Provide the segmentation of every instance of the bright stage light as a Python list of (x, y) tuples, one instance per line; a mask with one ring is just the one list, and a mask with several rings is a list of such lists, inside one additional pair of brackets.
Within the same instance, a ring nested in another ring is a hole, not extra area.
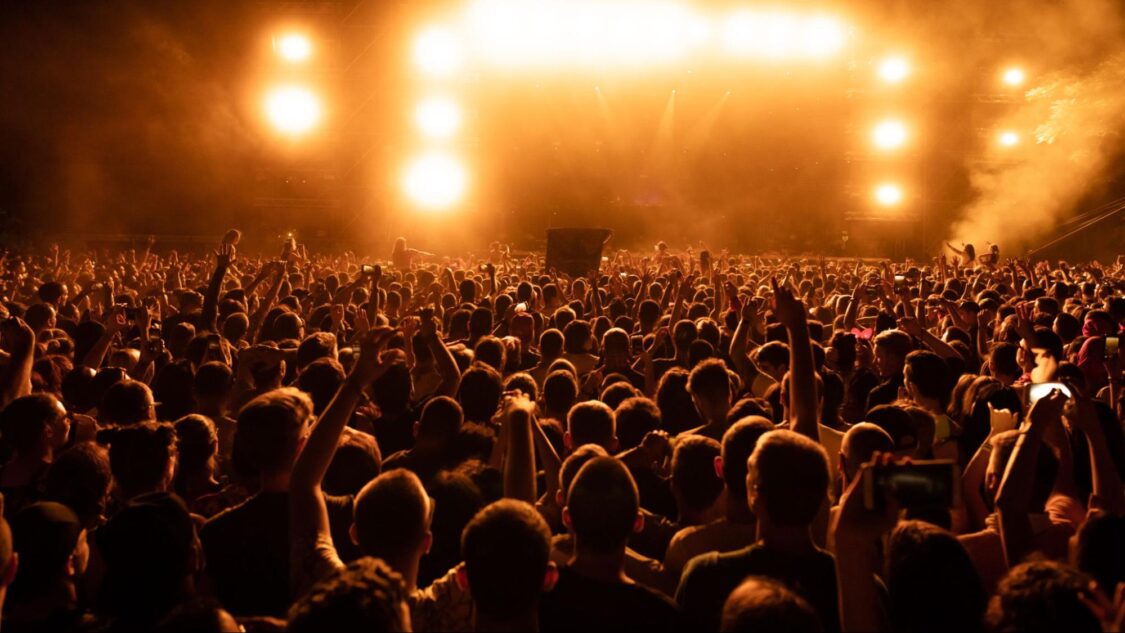
[(881, 61), (878, 68), (878, 75), (881, 80), (887, 83), (894, 84), (900, 83), (908, 77), (911, 71), (911, 67), (909, 61), (902, 57), (887, 57)]
[(1025, 72), (1020, 68), (1016, 67), (1012, 67), (1007, 69), (1003, 72), (1002, 79), (1004, 83), (1010, 86), (1019, 86), (1025, 81)]
[(428, 210), (446, 210), (462, 199), (467, 186), (467, 174), (460, 162), (453, 157), (443, 154), (434, 153), (424, 155), (414, 160), (408, 167), (405, 174), (404, 183), (406, 193), (410, 199), (421, 207)]
[(1020, 140), (1018, 133), (1011, 131), (1003, 131), (997, 136), (997, 141), (1001, 146), (1010, 147), (1017, 145)]
[(901, 121), (895, 120), (886, 120), (876, 125), (873, 131), (872, 137), (874, 143), (878, 148), (887, 150), (896, 149), (904, 145), (908, 137), (908, 133), (906, 127)]
[(797, 57), (826, 58), (837, 54), (846, 45), (847, 35), (845, 27), (838, 21), (830, 17), (771, 12), (765, 13), (741, 9), (726, 19), (723, 30), (723, 45), (728, 53), (740, 57), (787, 58)]
[(289, 86), (275, 89), (267, 95), (265, 103), (266, 114), (271, 123), (282, 132), (295, 135), (304, 133), (312, 129), (319, 121), (321, 117), (321, 105), (316, 95), (307, 89), (299, 86)]
[(281, 37), (275, 41), (275, 50), (280, 56), (287, 61), (294, 62), (302, 62), (306, 60), (311, 56), (312, 48), (311, 43), (307, 37), (299, 34), (288, 34)]
[(451, 31), (445, 28), (435, 26), (429, 28), (421, 33), (414, 42), (414, 60), (422, 70), (431, 75), (441, 77), (448, 76), (457, 70), (463, 64), (463, 56), (461, 44), (457, 36)]
[(889, 207), (898, 205), (903, 200), (903, 191), (897, 184), (889, 183), (885, 183), (877, 186), (874, 192), (875, 201), (882, 206)]
[(442, 97), (431, 97), (419, 103), (415, 110), (415, 122), (421, 131), (430, 138), (440, 139), (449, 138), (459, 129), (462, 118), (461, 108), (456, 103), (449, 99)]

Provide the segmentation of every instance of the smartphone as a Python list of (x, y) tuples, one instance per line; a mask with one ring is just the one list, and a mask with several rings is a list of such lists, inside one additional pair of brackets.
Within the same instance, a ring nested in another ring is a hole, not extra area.
[(959, 465), (952, 460), (924, 460), (911, 463), (869, 467), (863, 471), (864, 505), (870, 510), (878, 510), (886, 498), (894, 499), (900, 507), (958, 507), (962, 503)]
[(521, 302), (515, 305), (514, 311), (517, 313), (522, 313), (526, 312), (528, 308), (528, 304), (525, 302)]
[(375, 268), (373, 265), (363, 264), (361, 267), (361, 273), (365, 275), (373, 275), (375, 272)]
[(153, 354), (161, 354), (164, 350), (164, 341), (158, 336), (154, 336), (149, 338), (146, 343), (146, 347), (149, 352)]
[(1047, 396), (1055, 389), (1059, 389), (1066, 398), (1070, 398), (1072, 395), (1068, 387), (1062, 383), (1054, 382), (1040, 383), (1028, 385), (1027, 398), (1028, 404), (1033, 404), (1043, 397)]
[(894, 275), (894, 290), (896, 294), (903, 292), (905, 289), (905, 276), (901, 275)]
[(1105, 345), (1105, 354), (1107, 359), (1115, 358), (1119, 352), (1119, 337), (1114, 337), (1107, 337)]

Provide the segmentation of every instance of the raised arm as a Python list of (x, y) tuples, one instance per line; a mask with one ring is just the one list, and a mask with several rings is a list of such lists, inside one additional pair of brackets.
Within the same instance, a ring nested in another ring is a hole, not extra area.
[(9, 354), (9, 362), (2, 375), (2, 384), (0, 392), (0, 410), (16, 399), (31, 394), (32, 390), (31, 378), (36, 337), (34, 331), (21, 319), (12, 316), (0, 325), (0, 334)]
[(204, 299), (201, 318), (204, 328), (217, 332), (215, 321), (218, 313), (218, 299), (227, 271), (236, 258), (236, 248), (231, 244), (224, 243), (215, 251), (216, 265), (208, 285)]
[(506, 396), (504, 404), (504, 423), (508, 428), (507, 438), (508, 446), (503, 466), (503, 476), (504, 496), (534, 504), (536, 500), (536, 474), (534, 444), (532, 425), (534, 425), (533, 414), (534, 406), (526, 394), (518, 393)]
[(419, 335), (423, 337), (431, 353), (434, 357), (436, 369), (442, 379), (434, 395), (443, 395), (451, 397), (455, 397), (459, 388), (461, 380), (461, 372), (452, 354), (442, 339), (438, 332), (440, 324), (436, 317), (432, 317), (429, 322), (421, 321), (419, 328)]
[(249, 325), (246, 336), (246, 340), (252, 342), (256, 341), (259, 330), (266, 316), (276, 300), (285, 277), (285, 271), (284, 264), (280, 262), (274, 262), (269, 265), (277, 272), (277, 278), (274, 280), (258, 308), (250, 318)]
[(732, 336), (729, 354), (735, 370), (739, 375), (744, 385), (749, 388), (753, 381), (761, 372), (749, 355), (750, 347), (748, 343), (751, 330), (755, 329), (761, 322), (761, 316), (757, 309), (751, 301), (746, 301), (742, 307), (740, 319)]
[[(861, 484), (864, 473), (871, 465), (863, 466), (841, 498), (840, 509), (832, 528), (830, 540), (834, 547), (841, 632), (890, 631), (889, 621), (883, 606), (881, 593), (875, 579), (881, 572), (880, 563), (882, 556), (880, 545), (897, 522), (897, 508), (887, 500), (881, 513), (865, 509)], [(886, 462), (885, 457), (877, 454), (874, 459)]]
[(788, 333), (790, 350), (789, 385), (790, 407), (790, 429), (801, 434), (819, 443), (818, 418), (818, 409), (813, 355), (807, 323), (807, 313), (804, 305), (800, 300), (795, 298), (789, 289), (778, 285), (776, 279), (771, 279), (774, 293), (773, 302), (773, 311), (775, 316), (785, 327)]

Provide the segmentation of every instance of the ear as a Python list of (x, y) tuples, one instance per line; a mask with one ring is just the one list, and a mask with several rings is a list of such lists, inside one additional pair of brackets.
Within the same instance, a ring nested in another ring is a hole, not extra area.
[(348, 534), (350, 539), (353, 544), (357, 546), (359, 545), (358, 540), (357, 532), (355, 523), (353, 522), (348, 529)]
[(714, 467), (715, 473), (720, 479), (724, 479), (723, 466), (723, 460), (721, 455), (714, 458)]
[(455, 580), (459, 588), (463, 591), (468, 592), (470, 588), (469, 585), (469, 581), (465, 564), (462, 562), (457, 565), (455, 569)]
[(561, 489), (556, 491), (555, 500), (557, 506), (563, 507), (565, 502), (563, 492)]
[(561, 517), (563, 525), (567, 528), (568, 531), (572, 531), (572, 520), (569, 511), (568, 507), (563, 507)]
[(617, 453), (619, 449), (620, 445), (619, 439), (615, 435), (610, 442), (610, 450), (608, 451), (611, 455)]
[(633, 526), (633, 533), (640, 533), (643, 531), (645, 523), (644, 516), (642, 513), (638, 512)]
[(569, 453), (573, 451), (573, 441), (570, 432), (566, 431), (563, 436), (563, 441), (565, 450)]
[(552, 561), (548, 563), (543, 582), (542, 591), (545, 593), (553, 590), (558, 580), (559, 576), (558, 568), (555, 562)]

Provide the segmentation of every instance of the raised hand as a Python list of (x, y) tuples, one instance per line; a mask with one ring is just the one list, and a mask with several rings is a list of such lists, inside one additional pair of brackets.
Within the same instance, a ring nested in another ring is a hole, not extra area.
[(228, 267), (236, 260), (236, 250), (234, 245), (229, 243), (222, 243), (219, 248), (214, 251), (216, 258), (217, 264), (222, 267)]
[(370, 330), (360, 339), (360, 354), (347, 379), (360, 387), (365, 387), (381, 377), (397, 360), (384, 358), (383, 353), (387, 345), (396, 332), (393, 328), (381, 326)]
[(771, 302), (771, 309), (778, 321), (787, 327), (804, 327), (807, 319), (806, 309), (802, 301), (796, 298), (789, 289), (780, 285), (775, 277), (771, 277), (771, 285), (773, 289), (773, 296)]

